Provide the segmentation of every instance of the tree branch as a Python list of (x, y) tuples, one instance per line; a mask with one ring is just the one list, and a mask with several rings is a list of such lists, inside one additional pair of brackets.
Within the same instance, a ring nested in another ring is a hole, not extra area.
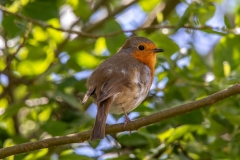
[[(235, 85), (211, 95), (196, 101), (180, 105), (176, 107), (161, 111), (145, 117), (137, 119), (137, 120), (129, 122), (127, 126), (126, 125), (126, 130), (136, 130), (144, 126), (146, 126), (175, 116), (184, 114), (197, 109), (207, 106), (211, 105), (229, 97), (240, 93), (240, 84), (235, 84)], [(13, 155), (17, 154), (24, 153), (44, 148), (46, 148), (73, 143), (78, 143), (83, 142), (89, 139), (91, 132), (91, 130), (87, 130), (89, 131), (86, 131), (74, 134), (46, 139), (34, 142), (30, 142), (10, 147), (0, 149), (0, 158), (4, 158)], [(122, 132), (124, 129), (122, 122), (121, 124), (109, 125), (106, 128), (106, 134)]]
[[(130, 32), (130, 33), (142, 30), (146, 30), (161, 29), (165, 28), (170, 29), (176, 29), (176, 27), (175, 26), (167, 25), (154, 25), (145, 27), (141, 27), (136, 29), (128, 30), (123, 30), (115, 31), (110, 33), (104, 34), (88, 33), (92, 30), (97, 27), (105, 21), (108, 19), (106, 18), (105, 18), (102, 20), (91, 26), (88, 26), (86, 30), (87, 32), (73, 30), (71, 29), (66, 29), (55, 27), (42, 21), (37, 20), (21, 15), (21, 14), (8, 11), (6, 8), (0, 5), (0, 10), (1, 10), (7, 14), (15, 16), (18, 18), (28, 21), (43, 28), (50, 28), (58, 31), (65, 32), (71, 34), (77, 34), (78, 36), (85, 37), (93, 38), (106, 37), (111, 37), (119, 34), (126, 33)], [(237, 30), (237, 28), (231, 28), (231, 29), (216, 27), (204, 25), (205, 26), (195, 26), (183, 25), (185, 26), (181, 26), (181, 28), (197, 30), (206, 30), (220, 34), (226, 34), (230, 33), (238, 35), (239, 33)], [(113, 12), (109, 17), (113, 17), (112, 16), (126, 8), (136, 2), (137, 1), (133, 1), (125, 6), (123, 6)]]

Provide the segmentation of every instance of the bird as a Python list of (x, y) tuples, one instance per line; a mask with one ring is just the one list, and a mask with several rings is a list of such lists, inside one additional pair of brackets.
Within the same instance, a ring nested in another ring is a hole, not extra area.
[(109, 113), (116, 114), (120, 114), (124, 113), (125, 117), (124, 130), (130, 119), (127, 114), (138, 106), (146, 97), (151, 87), (154, 76), (154, 70), (156, 62), (156, 53), (160, 52), (164, 52), (164, 50), (157, 47), (155, 43), (149, 39), (144, 37), (135, 36), (128, 38), (121, 48), (114, 55), (107, 59), (98, 66), (92, 73), (89, 78), (87, 82), (87, 91), (82, 101), (82, 105), (91, 97), (92, 97), (97, 106), (97, 111), (95, 123), (91, 134), (90, 141), (93, 141), (97, 139), (103, 139), (105, 136), (106, 120)]

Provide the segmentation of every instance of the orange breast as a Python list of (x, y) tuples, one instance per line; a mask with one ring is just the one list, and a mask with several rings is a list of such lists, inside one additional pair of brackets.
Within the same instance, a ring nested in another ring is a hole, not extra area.
[(151, 72), (151, 78), (153, 79), (156, 61), (156, 53), (152, 52), (144, 51), (137, 51), (131, 54), (131, 55), (148, 66), (150, 68)]

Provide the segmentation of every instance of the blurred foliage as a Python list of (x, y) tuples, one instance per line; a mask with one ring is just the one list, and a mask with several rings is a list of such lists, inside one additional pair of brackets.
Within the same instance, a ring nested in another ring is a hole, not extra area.
[[(200, 0), (196, 1), (186, 0), (170, 2), (174, 0), (156, 0), (148, 1), (144, 0), (134, 1), (132, 6), (126, 5), (127, 1), (105, 0), (68, 0), (64, 1), (58, 0), (2, 0), (0, 4), (7, 8), (11, 12), (23, 15), (31, 19), (21, 18), (15, 14), (7, 14), (1, 11), (0, 47), (0, 148), (55, 136), (65, 135), (91, 129), (94, 123), (93, 113), (95, 108), (91, 107), (92, 102), (88, 101), (85, 105), (81, 105), (81, 100), (86, 90), (86, 81), (91, 71), (95, 68), (104, 60), (115, 53), (131, 33), (117, 32), (130, 26), (136, 29), (142, 26), (159, 24), (176, 27), (164, 27), (160, 29), (139, 30), (132, 33), (134, 35), (148, 37), (166, 51), (159, 56), (153, 86), (149, 95), (143, 103), (133, 111), (140, 117), (171, 107), (199, 99), (239, 82), (240, 76), (240, 39), (239, 35), (240, 15), (239, 0), (232, 0), (227, 8), (228, 0)], [(146, 159), (179, 159), (183, 160), (194, 159), (237, 159), (240, 154), (240, 107), (239, 95), (227, 99), (211, 106), (200, 109), (184, 115), (169, 119), (140, 129), (129, 136), (128, 133), (120, 133), (116, 135), (107, 135), (105, 140), (50, 148), (14, 156), (14, 160), (46, 159), (59, 160), (76, 159)], [(52, 25), (57, 28), (70, 29), (103, 36), (96, 38), (72, 34), (51, 28), (44, 24)], [(103, 35), (116, 32), (111, 37)], [(120, 116), (112, 116), (117, 121)], [(38, 26), (35, 22), (40, 22)], [(192, 26), (187, 28), (182, 26)], [(212, 27), (203, 27), (207, 25)]]

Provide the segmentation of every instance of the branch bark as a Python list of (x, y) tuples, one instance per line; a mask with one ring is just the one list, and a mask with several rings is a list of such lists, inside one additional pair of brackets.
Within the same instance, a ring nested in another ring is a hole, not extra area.
[[(211, 105), (229, 97), (238, 94), (240, 94), (240, 84), (236, 84), (224, 90), (223, 90), (208, 96), (199, 100), (181, 105), (180, 105), (176, 107), (161, 111), (145, 117), (137, 119), (137, 120), (129, 122), (127, 126), (126, 125), (126, 130), (136, 130), (144, 126), (146, 126), (175, 116), (184, 114), (197, 109), (207, 106)], [(89, 131), (86, 131), (74, 134), (46, 139), (34, 142), (30, 142), (21, 144), (14, 146), (0, 149), (0, 158), (4, 158), (12, 155), (29, 152), (32, 151), (41, 149), (46, 148), (62, 145), (73, 143), (80, 143), (85, 141), (89, 139), (91, 132), (91, 130), (87, 130)], [(106, 127), (106, 134), (115, 133), (125, 131), (123, 127), (123, 123), (120, 124), (110, 125)]]

